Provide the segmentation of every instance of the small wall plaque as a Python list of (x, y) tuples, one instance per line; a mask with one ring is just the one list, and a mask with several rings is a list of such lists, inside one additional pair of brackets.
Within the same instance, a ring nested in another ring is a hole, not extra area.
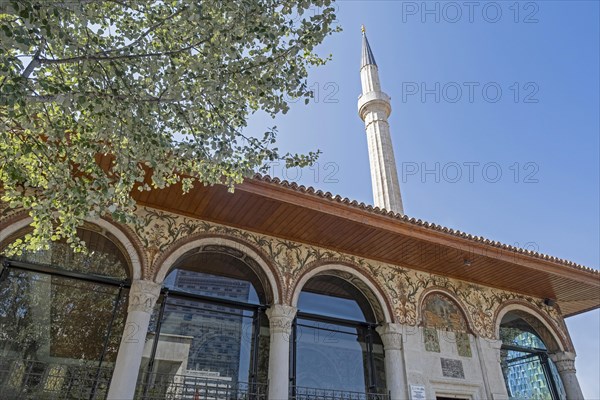
[(410, 399), (413, 400), (425, 400), (427, 399), (425, 386), (417, 385), (410, 385)]
[(464, 373), (462, 361), (458, 360), (451, 359), (441, 358), (441, 362), (442, 372), (443, 376), (448, 377), (464, 379), (465, 378)]

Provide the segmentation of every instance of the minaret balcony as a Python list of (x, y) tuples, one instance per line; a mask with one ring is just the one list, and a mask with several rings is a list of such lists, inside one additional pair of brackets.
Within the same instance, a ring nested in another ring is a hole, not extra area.
[(391, 113), (391, 103), (390, 105), (391, 98), (385, 93), (381, 91), (370, 91), (372, 92), (365, 93), (359, 96), (358, 103), (358, 113), (362, 120), (366, 119), (365, 118), (365, 113), (373, 111), (378, 111), (383, 109), (387, 118)]

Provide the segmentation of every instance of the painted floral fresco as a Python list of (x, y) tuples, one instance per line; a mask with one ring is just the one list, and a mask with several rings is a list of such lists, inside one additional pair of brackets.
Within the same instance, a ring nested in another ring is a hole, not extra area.
[[(465, 312), (469, 331), (479, 337), (496, 339), (496, 314), (503, 305), (513, 303), (528, 305), (544, 313), (556, 328), (565, 343), (569, 343), (564, 322), (557, 308), (546, 306), (543, 300), (411, 269), (398, 265), (391, 265), (310, 245), (290, 241), (148, 208), (142, 207), (137, 210), (140, 217), (135, 226), (125, 227), (145, 254), (142, 254), (143, 278), (154, 279), (164, 257), (177, 246), (194, 237), (206, 236), (225, 237), (258, 249), (275, 269), (283, 303), (291, 304), (294, 289), (301, 278), (306, 272), (320, 265), (345, 265), (355, 272), (334, 271), (338, 275), (354, 283), (374, 305), (381, 303), (365, 283), (366, 280), (379, 289), (379, 297), (384, 299), (387, 305), (381, 305), (390, 309), (393, 322), (411, 326), (421, 325), (423, 317), (419, 306), (429, 292), (437, 290), (451, 295)], [(0, 212), (0, 220), (9, 220), (22, 215), (22, 211), (3, 208)], [(377, 320), (384, 321), (383, 311), (375, 309)], [(460, 322), (452, 321), (453, 326)]]
[[(527, 304), (543, 312), (559, 329), (562, 336), (568, 342), (565, 333), (564, 321), (556, 308), (546, 306), (542, 300), (510, 292), (494, 289), (471, 283), (353, 256), (314, 246), (299, 243), (176, 215), (148, 208), (143, 208), (138, 211), (141, 217), (139, 223), (133, 228), (147, 252), (146, 276), (154, 276), (162, 253), (186, 238), (194, 235), (207, 234), (230, 237), (260, 249), (277, 268), (284, 302), (290, 305), (294, 287), (304, 272), (318, 264), (338, 264), (351, 265), (359, 273), (374, 280), (392, 309), (394, 322), (414, 326), (420, 323), (422, 316), (419, 311), (419, 305), (424, 293), (433, 289), (439, 289), (452, 294), (461, 304), (466, 313), (467, 322), (475, 335), (492, 339), (496, 338), (495, 325), (496, 313), (502, 305), (511, 302)], [(375, 302), (374, 294), (364, 288), (365, 295)], [(362, 280), (352, 276), (353, 282), (361, 289)]]

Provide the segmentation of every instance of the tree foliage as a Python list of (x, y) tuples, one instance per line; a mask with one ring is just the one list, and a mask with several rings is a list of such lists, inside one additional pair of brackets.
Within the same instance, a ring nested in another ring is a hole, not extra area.
[[(282, 159), (289, 165), (307, 165), (319, 154), (281, 154), (275, 146), (276, 130), (272, 127), (259, 137), (246, 135), (247, 117), (260, 109), (273, 117), (288, 110), (287, 98), (311, 98), (307, 83), (308, 67), (327, 61), (317, 55), (314, 48), (336, 29), (334, 10), (327, 0), (7, 0), (0, 2), (0, 188), (3, 202), (30, 210), (34, 230), (26, 239), (26, 248), (32, 250), (47, 247), (50, 240), (66, 239), (76, 247), (81, 245), (75, 230), (85, 220), (107, 215), (121, 222), (132, 221), (135, 204), (131, 196), (134, 190), (150, 190), (180, 183), (185, 192), (195, 183), (235, 185), (271, 160)], [(100, 167), (99, 158), (110, 159), (109, 166)]]

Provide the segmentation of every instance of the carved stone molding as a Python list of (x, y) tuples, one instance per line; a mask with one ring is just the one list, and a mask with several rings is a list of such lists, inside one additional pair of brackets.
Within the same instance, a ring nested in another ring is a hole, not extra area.
[(161, 285), (151, 281), (145, 280), (134, 280), (132, 283), (129, 294), (128, 312), (140, 311), (151, 314), (160, 294)]
[(489, 344), (490, 348), (491, 348), (499, 352), (500, 352), (502, 345), (502, 340), (496, 339), (483, 339)]
[(576, 371), (575, 364), (575, 360), (576, 354), (571, 352), (559, 352), (550, 355), (550, 357), (555, 364), (558, 372), (570, 372), (575, 373)]
[(288, 335), (291, 333), (292, 326), (297, 310), (297, 308), (291, 306), (280, 304), (275, 304), (265, 311), (269, 319), (271, 334), (282, 333)]
[(375, 329), (379, 334), (383, 343), (385, 351), (396, 350), (402, 350), (403, 346), (402, 333), (402, 327), (400, 324), (392, 323), (388, 323), (380, 326)]

